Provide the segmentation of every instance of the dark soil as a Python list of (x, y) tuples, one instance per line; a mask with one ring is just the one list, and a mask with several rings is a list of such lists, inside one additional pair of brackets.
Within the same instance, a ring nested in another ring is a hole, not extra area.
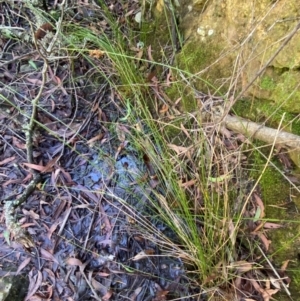
[[(38, 93), (42, 79), (41, 74), (43, 61), (32, 42), (26, 43), (22, 38), (2, 36), (0, 40), (1, 53), (0, 68), (1, 75), (0, 146), (0, 197), (3, 203), (20, 197), (33, 176), (33, 170), (40, 172), (43, 178), (25, 203), (15, 211), (17, 219), (26, 230), (34, 243), (35, 248), (29, 248), (3, 234), (0, 238), (1, 275), (27, 274), (30, 282), (26, 300), (126, 300), (164, 300), (178, 298), (186, 300), (199, 300), (199, 289), (188, 282), (181, 259), (166, 255), (163, 245), (159, 246), (156, 242), (164, 235), (176, 241), (176, 236), (160, 219), (154, 204), (153, 188), (150, 184), (147, 165), (142, 158), (144, 154), (135, 149), (126, 136), (129, 130), (124, 122), (117, 121), (127, 113), (124, 102), (107, 82), (107, 78), (102, 78), (93, 71), (95, 64), (80, 56), (70, 64), (68, 57), (50, 63), (45, 86), (39, 100), (37, 120), (33, 140), (33, 155), (35, 167), (28, 166), (26, 140), (24, 126), (28, 121), (32, 110), (31, 101)], [(31, 12), (18, 4), (14, 6), (1, 2), (0, 7), (4, 25), (24, 28), (27, 32), (31, 31), (26, 16), (34, 18)], [(121, 32), (126, 12), (139, 8), (134, 1), (122, 4), (112, 2), (105, 4), (119, 20)], [(91, 12), (94, 21), (103, 21), (102, 14), (88, 6), (74, 7), (74, 22), (87, 22), (83, 14)], [(146, 233), (148, 228), (156, 229), (156, 236), (148, 239)], [(36, 40), (42, 39), (44, 26), (35, 31)], [(6, 232), (2, 214), (1, 234)], [(55, 3), (47, 3), (48, 11), (54, 8)], [(197, 293), (197, 297), (188, 297)], [(106, 32), (111, 32), (107, 26)]]

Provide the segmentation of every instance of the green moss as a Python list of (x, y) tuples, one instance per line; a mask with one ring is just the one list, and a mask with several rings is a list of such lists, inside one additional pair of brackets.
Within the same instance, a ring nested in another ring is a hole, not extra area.
[(142, 23), (140, 35), (140, 40), (144, 43), (146, 48), (150, 46), (152, 51), (151, 53), (153, 58), (155, 62), (159, 62), (162, 63), (166, 57), (171, 56), (173, 51), (172, 47), (164, 47), (171, 43), (171, 34), (170, 30), (171, 26), (170, 21), (172, 17), (167, 11), (166, 14), (163, 12), (156, 15), (154, 20), (148, 20)]
[(299, 71), (295, 70), (290, 70), (287, 68), (277, 68), (271, 67), (266, 70), (265, 75), (261, 79), (259, 83), (261, 97), (266, 98), (275, 102), (276, 106), (287, 112), (292, 113), (300, 113), (300, 104), (299, 100), (300, 96), (299, 77)]
[[(253, 101), (249, 100), (241, 100), (237, 101), (233, 107), (233, 111), (234, 111), (236, 115), (249, 119), (256, 122), (265, 122), (267, 119), (266, 125), (275, 128), (282, 122), (282, 127), (286, 131), (294, 133), (292, 134), (300, 135), (300, 122), (299, 118), (295, 118), (297, 115), (293, 113), (287, 112), (283, 108), (279, 108), (272, 102), (265, 100), (261, 100), (254, 99)], [(284, 115), (284, 119), (282, 119)]]
[[(194, 41), (190, 41), (183, 46), (180, 52), (176, 54), (175, 61), (173, 65), (178, 70), (172, 69), (172, 75), (175, 83), (170, 87), (165, 90), (170, 99), (175, 101), (179, 98), (181, 98), (182, 109), (189, 112), (196, 110), (199, 104), (195, 98), (195, 89), (202, 92), (221, 95), (223, 93), (227, 92), (227, 88), (224, 84), (219, 92), (218, 87), (220, 84), (220, 78), (227, 78), (231, 76), (231, 71), (228, 67), (223, 69), (223, 65), (228, 65), (228, 63), (219, 59), (220, 53), (222, 49), (214, 44), (213, 37), (207, 37), (205, 41), (196, 43)], [(155, 14), (155, 20), (143, 22), (141, 29), (141, 33), (140, 37), (142, 42), (144, 42), (145, 47), (151, 46), (154, 61), (161, 63), (168, 62), (173, 53), (174, 45), (170, 48), (165, 46), (172, 44), (171, 31), (171, 21), (173, 17), (168, 10)], [(164, 67), (160, 64), (154, 64), (151, 68), (155, 69), (158, 76), (162, 73)], [(217, 61), (222, 61), (211, 68), (205, 69)], [(199, 76), (199, 71), (202, 74)]]
[(260, 183), (262, 195), (264, 201), (268, 206), (267, 210), (268, 218), (276, 218), (280, 219), (286, 217), (285, 209), (279, 206), (289, 197), (290, 191), (290, 185), (277, 170), (273, 167), (267, 167), (267, 168), (262, 177)]
[(177, 118), (165, 124), (165, 125), (162, 130), (162, 134), (166, 140), (170, 143), (178, 145), (185, 145), (185, 140), (186, 142), (187, 137), (184, 133), (181, 128), (182, 124), (186, 129), (190, 129), (191, 127), (190, 121), (188, 117), (184, 117), (182, 116), (181, 118)]
[(280, 77), (280, 81), (277, 83), (273, 93), (272, 92), (272, 97), (276, 103), (282, 106), (286, 111), (296, 113), (300, 113), (300, 104), (299, 99), (300, 99), (299, 76), (299, 72), (295, 71), (284, 72)]
[(166, 88), (165, 92), (169, 98), (170, 99), (175, 102), (176, 101), (181, 97), (179, 105), (181, 110), (185, 112), (192, 112), (196, 110), (198, 108), (199, 104), (195, 98), (194, 92), (192, 91), (191, 87), (187, 86), (180, 82), (175, 82), (177, 83), (173, 83), (170, 87)]
[[(185, 45), (180, 53), (176, 57), (176, 61), (179, 69), (191, 73), (192, 75), (190, 79), (193, 84), (197, 90), (205, 92), (206, 91), (214, 92), (218, 89), (214, 85), (221, 77), (229, 75), (229, 73), (227, 73), (221, 68), (216, 67), (212, 69), (209, 69), (201, 74), (201, 77), (197, 75), (200, 71), (202, 71), (215, 61), (219, 56), (221, 50), (208, 41), (204, 42), (200, 45), (192, 41)], [(225, 85), (223, 88), (223, 92), (227, 91)]]
[[(286, 260), (290, 260), (287, 270), (287, 274), (291, 279), (292, 281), (289, 288), (292, 296), (299, 296), (300, 290), (300, 264), (299, 260), (292, 260), (299, 257), (298, 252), (300, 247), (299, 234), (300, 228), (298, 224), (296, 227), (295, 223), (288, 223), (281, 221), (281, 224), (285, 224), (285, 227), (281, 229), (273, 230), (268, 234), (268, 238), (272, 241), (270, 248), (271, 260), (275, 263), (278, 269)], [(276, 295), (276, 300), (282, 301), (286, 301), (290, 300), (286, 293), (282, 292), (280, 295)]]
[(177, 59), (178, 64), (179, 68), (187, 71), (193, 74), (195, 74), (203, 69), (211, 59), (212, 55), (211, 51), (209, 51), (208, 47), (205, 47), (206, 43), (202, 43), (203, 45), (196, 47), (194, 43), (190, 42), (190, 43), (186, 44), (182, 50), (180, 54), (178, 54)]
[[(282, 213), (282, 210), (277, 208), (278, 202), (281, 202), (289, 196), (290, 192), (290, 186), (288, 182), (284, 178), (281, 173), (276, 170), (274, 166), (268, 165), (263, 174), (259, 183), (260, 185), (262, 197), (263, 201), (269, 206), (274, 206), (272, 210), (268, 211), (272, 216), (274, 212), (274, 217), (280, 217)], [(251, 170), (250, 175), (253, 178), (257, 179), (261, 174), (263, 170), (266, 163), (266, 160), (262, 153), (266, 156), (268, 156), (270, 150), (269, 147), (262, 148), (264, 143), (257, 141), (256, 144), (260, 149), (261, 153), (256, 150), (250, 155), (250, 159), (252, 162), (254, 168)], [(274, 160), (273, 164), (278, 164)]]
[[(286, 131), (292, 133), (296, 135), (300, 135), (300, 121), (296, 114), (290, 113), (285, 112), (282, 108), (278, 109), (271, 102), (263, 100), (252, 100), (254, 101), (246, 100), (240, 100), (233, 106), (233, 110), (236, 115), (249, 119), (255, 122), (262, 123), (267, 123), (265, 125), (276, 129), (281, 123), (281, 128)], [(294, 163), (296, 167), (300, 168), (300, 155), (299, 150), (289, 151), (289, 156)]]
[[(285, 260), (291, 260), (288, 266), (287, 274), (292, 280), (289, 290), (291, 291), (292, 296), (298, 296), (300, 292), (300, 264), (299, 260), (293, 260), (299, 258), (300, 238), (300, 225), (298, 221), (298, 214), (297, 212), (300, 207), (300, 196), (293, 198), (293, 202), (288, 203), (283, 200), (281, 202), (281, 213), (280, 217), (275, 215), (277, 213), (268, 214), (268, 218), (272, 218), (276, 220), (274, 221), (284, 226), (285, 227), (279, 229), (273, 230), (268, 233), (268, 238), (273, 242), (270, 246), (270, 251), (271, 257), (275, 263), (276, 262), (278, 268)], [(285, 293), (280, 295), (277, 299), (282, 301), (289, 300)], [(268, 212), (270, 211), (268, 207)]]
[[(175, 80), (172, 86), (166, 89), (166, 92), (170, 99), (175, 101), (179, 98), (181, 98), (181, 108), (187, 112), (193, 112), (199, 107), (199, 103), (195, 98), (195, 90), (213, 94), (220, 94), (227, 91), (225, 86), (220, 90), (210, 82), (216, 82), (224, 72), (222, 72), (216, 68), (214, 68), (214, 73), (207, 71), (203, 73), (203, 76), (198, 76), (199, 71), (203, 70), (213, 62), (219, 54), (220, 49), (213, 48), (209, 43), (204, 43), (196, 46), (192, 42), (185, 45), (180, 53), (176, 57), (176, 62), (178, 69), (183, 71), (181, 74), (173, 70), (173, 76)], [(184, 76), (186, 80), (182, 80), (182, 76)], [(187, 81), (190, 85), (185, 85)]]
[[(294, 197), (292, 203), (290, 200), (291, 191), (290, 185), (279, 171), (269, 164), (263, 174), (259, 183), (259, 187), (261, 192), (261, 198), (265, 206), (266, 220), (282, 225), (284, 227), (274, 230), (263, 230), (268, 239), (272, 241), (268, 256), (278, 269), (285, 260), (291, 260), (287, 272), (288, 276), (292, 278), (292, 282), (289, 289), (294, 297), (300, 294), (300, 262), (293, 259), (298, 258), (298, 251), (300, 247), (300, 224), (298, 221), (298, 208), (300, 208), (300, 199), (299, 194), (293, 192)], [(257, 179), (261, 174), (266, 163), (266, 159), (256, 150), (250, 154), (250, 160), (252, 160), (253, 167), (250, 173), (251, 178)], [(286, 301), (290, 299), (284, 292), (279, 295), (275, 295), (277, 300)], [(264, 148), (260, 150), (267, 156), (271, 148)], [(255, 144), (260, 147), (264, 145), (260, 141)], [(271, 161), (280, 168), (279, 163), (275, 160)]]
[(273, 78), (272, 78), (268, 76), (264, 76), (261, 81), (260, 83), (260, 87), (263, 89), (270, 90), (274, 90), (276, 86), (275, 82), (274, 82)]
[[(220, 53), (223, 51), (213, 42), (214, 36), (210, 37), (206, 37), (206, 40), (201, 42), (192, 40), (183, 46), (182, 50), (176, 57), (176, 61), (179, 69), (187, 72), (191, 74), (191, 76), (188, 80), (192, 83), (197, 90), (207, 93), (223, 95), (221, 93), (226, 93), (228, 89), (229, 81), (228, 85), (219, 79), (226, 78), (230, 78), (232, 70), (228, 66), (232, 62), (229, 62), (227, 57), (220, 59)], [(213, 64), (213, 68), (208, 67)]]

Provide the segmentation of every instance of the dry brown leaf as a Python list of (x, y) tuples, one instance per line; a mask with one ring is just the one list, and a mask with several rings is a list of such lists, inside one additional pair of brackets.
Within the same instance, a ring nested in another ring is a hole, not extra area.
[(79, 204), (81, 205), (77, 205), (72, 207), (74, 209), (72, 210), (79, 209), (83, 209), (90, 208), (90, 204)]
[(31, 274), (33, 274), (32, 270), (29, 274), (29, 286), (27, 294), (25, 300), (26, 301), (30, 300), (30, 299), (36, 292), (41, 285), (42, 283), (42, 273), (39, 271), (36, 272), (38, 273), (34, 276)]
[(149, 184), (152, 189), (156, 188), (156, 187), (160, 182), (158, 181), (158, 177), (156, 176), (152, 176), (150, 179)]
[(108, 290), (107, 292), (102, 298), (103, 301), (106, 301), (110, 299), (113, 293), (113, 291), (112, 290)]
[(48, 273), (47, 277), (51, 279), (52, 285), (53, 286), (55, 287), (56, 279), (55, 274), (54, 276), (54, 272), (47, 268), (44, 268), (44, 271)]
[(139, 235), (135, 235), (133, 236), (134, 240), (135, 240), (139, 242), (140, 242), (144, 243), (145, 239), (143, 236)]
[(112, 246), (113, 243), (111, 239), (105, 239), (101, 241), (100, 244), (103, 244), (105, 246)]
[(268, 240), (266, 236), (262, 233), (258, 232), (251, 232), (251, 234), (257, 235), (260, 239), (264, 245), (266, 250), (267, 252), (271, 243), (271, 240)]
[(262, 227), (263, 229), (264, 224), (261, 222), (259, 222), (258, 226), (251, 232), (258, 232)]
[(58, 168), (59, 168), (63, 175), (66, 181), (67, 181), (66, 184), (71, 185), (75, 184), (74, 183), (71, 176), (69, 172), (65, 171), (65, 169), (59, 166)]
[(188, 182), (180, 183), (180, 187), (185, 188), (189, 187), (194, 185), (197, 181), (196, 179), (191, 179), (193, 180), (186, 181)]
[(238, 276), (236, 278), (235, 276), (234, 282), (234, 286), (237, 290), (241, 290), (242, 278)]
[(179, 146), (178, 146), (174, 144), (168, 144), (167, 146), (171, 149), (175, 151), (177, 154), (178, 155), (184, 154), (188, 152), (192, 149), (192, 146), (187, 147)]
[(100, 272), (98, 272), (97, 275), (99, 275), (101, 277), (106, 277), (110, 276), (110, 273)]
[[(20, 226), (23, 228), (27, 228), (31, 226), (35, 226), (35, 224), (33, 223), (25, 223)], [(22, 218), (20, 221), (21, 224), (22, 220)]]
[(270, 282), (275, 288), (280, 290), (281, 289), (281, 285), (280, 282), (281, 284), (281, 279), (276, 278), (272, 276), (268, 276), (270, 277)]
[(108, 290), (106, 294), (102, 297), (102, 301), (106, 301), (110, 299), (113, 293), (113, 291), (112, 290)]
[(79, 259), (73, 258), (69, 258), (66, 260), (66, 264), (78, 266), (80, 270), (81, 273), (84, 273), (84, 270), (87, 264), (88, 263), (82, 263)]
[(22, 213), (23, 211), (24, 215), (29, 216), (33, 219), (37, 220), (41, 217), (40, 216), (31, 210), (29, 211), (25, 209), (22, 209)]
[(34, 85), (41, 86), (42, 86), (43, 82), (40, 80), (36, 78), (37, 79), (28, 78), (27, 76), (26, 80)]
[(13, 156), (8, 158), (7, 158), (1, 161), (0, 162), (0, 166), (4, 165), (14, 160), (15, 158), (15, 156)]
[(270, 300), (272, 295), (276, 294), (279, 290), (280, 289), (267, 289), (262, 291), (262, 296), (264, 300), (264, 301), (268, 301)]
[(220, 129), (220, 131), (224, 137), (227, 137), (225, 138), (230, 139), (232, 136), (231, 132), (225, 127), (223, 125)]
[(15, 180), (9, 179), (9, 180), (3, 183), (2, 186), (3, 187), (5, 187), (11, 184), (18, 183), (22, 182), (21, 181), (17, 179)]
[(29, 298), (28, 301), (50, 301), (50, 299), (48, 299), (42, 298), (38, 296), (33, 296)]
[[(74, 122), (66, 128), (61, 128), (57, 131), (56, 132), (57, 135), (64, 138), (68, 138), (72, 136), (78, 132), (82, 126), (82, 124), (80, 123), (76, 123)], [(70, 144), (70, 141), (69, 142)]]
[(105, 52), (100, 50), (94, 49), (96, 50), (89, 50), (89, 54), (91, 57), (99, 59), (104, 56)]
[(97, 135), (87, 141), (87, 144), (89, 144), (89, 146), (93, 145), (94, 142), (100, 140), (102, 140), (103, 136), (104, 138), (104, 133), (101, 133)]
[(156, 252), (152, 249), (148, 249), (144, 250), (145, 254), (150, 255), (156, 254), (154, 253)]
[(230, 236), (231, 241), (233, 245), (235, 245), (236, 239), (235, 227), (233, 222), (231, 218), (229, 221), (228, 229)]
[(123, 142), (119, 145), (119, 146), (115, 155), (115, 156), (116, 161), (120, 153), (126, 146), (128, 142), (129, 141), (125, 141)]
[(51, 32), (51, 31), (55, 31), (55, 29), (52, 24), (48, 23), (43, 23), (45, 24), (42, 24), (34, 34), (35, 39), (39, 40), (40, 39), (41, 39), (46, 35), (48, 31)]
[(148, 74), (146, 80), (147, 78), (147, 82), (153, 82), (157, 81), (156, 74), (156, 70), (153, 71)]
[(190, 135), (187, 130), (181, 122), (180, 126), (182, 130), (187, 137), (192, 140), (192, 139)]
[(30, 256), (29, 258), (28, 256), (19, 266), (17, 270), (16, 275), (18, 275), (22, 269), (26, 267), (29, 263), (31, 260)]
[(53, 233), (57, 228), (57, 226), (62, 222), (58, 220), (56, 220), (55, 223), (54, 222), (48, 230), (47, 235), (47, 236), (50, 240)]
[(80, 260), (72, 257), (71, 257), (66, 260), (66, 264), (71, 265), (78, 266), (82, 266), (83, 264)]
[(148, 55), (148, 59), (153, 62), (154, 60), (152, 56), (152, 52), (151, 45), (150, 45), (147, 50)]
[[(165, 86), (168, 87), (170, 87), (171, 83), (173, 80), (172, 69), (170, 68), (167, 74)], [(176, 101), (175, 104), (176, 106)]]
[(93, 278), (92, 277), (91, 281), (93, 288), (98, 291), (103, 293), (107, 291), (107, 288), (102, 284)]
[(28, 163), (24, 163), (22, 164), (30, 168), (41, 172), (43, 170), (44, 170), (45, 167), (41, 165), (34, 164)]
[(143, 54), (143, 49), (141, 49), (143, 48), (139, 49), (135, 56), (135, 58), (140, 59), (142, 58)]
[(123, 127), (119, 124), (117, 124), (117, 126), (115, 128), (117, 136), (120, 142), (124, 143), (124, 142), (126, 138), (125, 131), (124, 132), (124, 127)]
[(51, 181), (53, 185), (53, 186), (57, 188), (56, 183), (57, 185), (57, 180), (60, 173), (60, 169), (55, 169), (54, 172), (52, 170), (51, 177)]
[(26, 144), (21, 142), (21, 140), (20, 140), (15, 137), (13, 137), (13, 145), (20, 149), (26, 149)]
[(157, 290), (155, 299), (153, 300), (156, 301), (165, 301), (166, 299), (166, 297), (169, 292), (170, 291), (164, 290)]
[(249, 280), (251, 283), (254, 289), (259, 293), (263, 292), (262, 291), (262, 288), (261, 287), (256, 280), (249, 278)]
[(27, 174), (27, 175), (22, 181), (22, 183), (25, 183), (31, 180), (32, 178), (32, 174), (31, 173)]
[(281, 267), (281, 271), (283, 271), (283, 273), (286, 269), (290, 260), (285, 260), (287, 261), (284, 261)]
[(133, 9), (131, 10), (125, 14), (125, 18), (131, 16), (135, 10)]
[(264, 223), (263, 227), (266, 229), (276, 229), (284, 227), (282, 226), (284, 225), (269, 222), (265, 222), (267, 223)]
[(49, 161), (41, 172), (44, 173), (51, 172), (53, 167), (57, 162), (59, 160), (60, 156), (58, 156), (54, 158)]
[(140, 252), (133, 257), (132, 260), (132, 261), (136, 261), (140, 260), (144, 258), (146, 258), (149, 256), (143, 251)]
[(229, 264), (231, 265), (226, 267), (236, 270), (237, 273), (240, 274), (247, 272), (253, 269), (253, 263), (252, 263), (245, 261), (236, 261)]
[(165, 113), (169, 110), (169, 106), (165, 104), (164, 104), (160, 110), (159, 111), (160, 114), (164, 114)]
[(265, 215), (265, 211), (264, 213), (265, 208), (263, 202), (260, 197), (259, 197), (257, 193), (254, 192), (253, 195), (257, 205), (259, 206), (261, 210), (260, 215), (260, 219), (262, 219)]
[(50, 260), (48, 261), (52, 261), (58, 264), (59, 264), (58, 260), (48, 251), (42, 248), (40, 248), (41, 256), (42, 257), (45, 259)]
[(137, 296), (139, 295), (142, 290), (142, 287), (137, 287), (139, 288), (136, 288), (134, 292), (131, 294), (130, 299), (131, 301), (135, 301)]

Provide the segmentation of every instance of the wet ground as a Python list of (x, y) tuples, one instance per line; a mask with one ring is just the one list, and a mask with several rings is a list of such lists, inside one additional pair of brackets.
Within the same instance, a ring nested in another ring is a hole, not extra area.
[[(76, 61), (71, 74), (67, 58), (50, 64), (48, 79), (39, 102), (37, 124), (33, 140), (34, 169), (41, 168), (42, 179), (35, 190), (21, 207), (16, 210), (17, 219), (27, 231), (34, 243), (35, 248), (29, 248), (2, 234), (0, 240), (1, 276), (22, 273), (29, 275), (29, 287), (26, 300), (161, 300), (179, 298), (186, 300), (194, 300), (191, 296), (201, 290), (189, 283), (185, 274), (185, 268), (181, 260), (172, 256), (172, 250), (159, 244), (164, 236), (176, 241), (176, 236), (160, 219), (153, 193), (155, 189), (152, 183), (142, 153), (137, 150), (128, 139), (130, 131), (125, 122), (117, 121), (127, 114), (126, 106), (106, 80), (93, 75), (94, 65), (82, 57)], [(22, 195), (32, 176), (27, 160), (24, 124), (28, 122), (31, 111), (31, 99), (37, 95), (41, 81), (42, 60), (29, 44), (26, 48), (23, 42), (1, 37), (1, 43), (3, 51), (1, 58), (1, 101), (0, 122), (1, 146), (0, 163), (0, 198), (5, 203)], [(13, 10), (9, 4), (1, 3), (1, 11), (9, 18)], [(5, 226), (2, 214), (1, 233), (5, 233)]]
[[(158, 301), (178, 299), (183, 300), (205, 300), (206, 296), (198, 283), (188, 276), (189, 269), (175, 253), (171, 243), (180, 244), (177, 235), (160, 217), (158, 195), (165, 196), (164, 185), (155, 178), (155, 165), (135, 143), (131, 136), (132, 124), (127, 123), (128, 107), (126, 102), (109, 81), (120, 83), (114, 76), (115, 71), (110, 60), (106, 56), (101, 61), (81, 55), (70, 63), (68, 56), (49, 62), (45, 85), (39, 102), (37, 120), (33, 138), (33, 152), (34, 164), (28, 165), (25, 126), (32, 112), (32, 99), (38, 94), (42, 81), (43, 60), (32, 44), (16, 37), (0, 36), (0, 44), (2, 52), (0, 60), (0, 197), (1, 201), (0, 250), (1, 277), (16, 274), (28, 275), (29, 282), (26, 300), (119, 300)], [(34, 247), (29, 247), (16, 240), (6, 232), (3, 204), (21, 196), (33, 177), (34, 171), (38, 171), (41, 176), (41, 180), (22, 206), (16, 210), (17, 220), (28, 233), (34, 243)], [(126, 27), (125, 14), (131, 22), (140, 6), (134, 1), (123, 4), (112, 0), (107, 5), (118, 18), (121, 32)], [(112, 34), (101, 12), (80, 5), (70, 12), (73, 19), (84, 24), (92, 18), (98, 20), (103, 31)], [(25, 18), (14, 18), (15, 14), (24, 13), (21, 6), (14, 7), (7, 3), (0, 3), (0, 11), (7, 26), (30, 28)], [(258, 300), (263, 300), (261, 294), (243, 278), (241, 286)], [(237, 139), (232, 133), (223, 141), (227, 148), (233, 150), (238, 149)], [(248, 218), (253, 218), (260, 206), (253, 199), (247, 210)], [(236, 257), (240, 260), (257, 258), (239, 250)], [(252, 222), (247, 229), (253, 231), (258, 225), (258, 221)], [(248, 272), (245, 278), (252, 278), (255, 272)], [(202, 232), (202, 221), (199, 221), (199, 236)], [(95, 70), (95, 66), (103, 71), (101, 76)], [(141, 126), (142, 131), (148, 136), (146, 127)], [(161, 159), (158, 150), (156, 158)]]
[[(40, 166), (49, 166), (43, 173), (42, 180), (38, 188), (27, 200), (22, 209), (17, 211), (19, 218), (33, 238), (37, 248), (26, 250), (14, 241), (9, 248), (3, 236), (1, 240), (1, 255), (3, 267), (13, 260), (16, 264), (15, 269), (24, 261), (28, 261), (22, 272), (28, 272), (31, 282), (40, 281), (32, 295), (55, 300), (92, 300), (97, 296), (113, 300), (163, 300), (159, 296), (169, 294), (170, 298), (185, 297), (185, 300), (194, 300), (190, 296), (194, 290), (185, 278), (185, 269), (180, 259), (165, 255), (166, 251), (155, 243), (164, 235), (175, 238), (175, 234), (159, 220), (159, 213), (152, 204), (154, 197), (143, 155), (136, 150), (126, 138), (125, 134), (118, 138), (117, 129), (129, 132), (125, 124), (115, 122), (124, 111), (117, 112), (122, 105), (116, 97), (112, 100), (112, 92), (108, 86), (104, 87), (101, 93), (91, 86), (89, 95), (84, 93), (80, 87), (76, 90), (80, 99), (75, 111), (71, 93), (50, 95), (42, 100), (39, 115), (39, 122), (62, 134), (60, 141), (42, 129), (38, 130), (34, 145), (35, 159)], [(11, 96), (14, 100), (18, 109), (11, 106), (9, 111), (10, 117), (1, 115), (1, 162), (8, 159), (1, 167), (1, 199), (6, 201), (23, 193), (30, 172), (23, 164), (26, 160), (24, 145), (24, 133), (17, 120), (22, 118), (17, 109), (23, 110), (28, 105), (27, 98), (11, 92)], [(156, 229), (156, 236), (145, 240), (145, 231)], [(97, 293), (89, 288), (90, 281), (97, 289)], [(35, 279), (36, 275), (34, 270), (38, 271), (39, 280)], [(9, 272), (4, 268), (2, 273)]]

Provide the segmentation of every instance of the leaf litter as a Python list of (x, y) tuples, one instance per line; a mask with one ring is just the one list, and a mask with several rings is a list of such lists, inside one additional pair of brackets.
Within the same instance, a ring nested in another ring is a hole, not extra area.
[[(36, 94), (41, 83), (41, 60), (30, 44), (19, 41), (12, 45), (10, 38), (0, 38), (1, 48), (7, 43), (12, 49), (1, 56), (0, 68), (4, 76), (0, 87), (6, 110), (0, 110), (1, 151), (0, 164), (1, 199), (6, 201), (21, 194), (32, 176), (30, 169), (44, 173), (43, 181), (18, 212), (21, 225), (28, 230), (35, 242), (35, 247), (30, 249), (8, 237), (9, 243), (5, 238), (4, 215), (1, 216), (0, 254), (3, 276), (8, 273), (28, 273), (29, 285), (26, 300), (145, 300), (160, 301), (178, 298), (186, 300), (205, 300), (206, 293), (198, 286), (189, 282), (183, 261), (178, 257), (172, 256), (154, 241), (177, 236), (167, 226), (153, 218), (152, 198), (151, 194), (160, 184), (154, 164), (146, 152), (142, 156), (126, 139), (132, 129), (126, 123), (132, 109), (107, 83), (106, 78), (101, 79), (89, 72), (94, 66), (82, 56), (75, 61), (72, 75), (68, 59), (61, 59), (57, 66), (49, 65), (48, 78), (40, 101), (38, 121), (46, 127), (40, 127), (34, 140), (35, 158), (36, 164), (28, 163), (26, 157), (26, 140), (21, 126), (30, 107), (30, 101)], [(287, 264), (282, 269), (282, 280), (267, 274), (268, 266), (257, 266), (258, 256), (246, 261), (244, 257), (248, 255), (247, 250), (228, 266), (218, 263), (217, 268), (227, 269), (236, 276), (232, 286), (244, 300), (269, 300), (280, 290), (280, 283), (288, 279), (284, 274)], [(266, 253), (271, 242), (267, 239), (267, 230), (282, 227), (281, 225), (264, 221), (264, 204), (258, 192), (254, 192), (244, 214), (248, 221), (245, 229), (253, 240), (258, 240)], [(163, 86), (171, 85), (172, 77), (170, 70), (163, 84), (154, 74), (148, 76), (153, 95), (157, 102), (157, 115), (171, 121), (178, 112), (175, 107), (181, 102), (180, 98), (174, 105), (163, 91)], [(132, 1), (123, 4), (117, 1), (108, 1), (106, 6), (119, 19), (120, 32), (126, 32), (126, 22), (133, 22), (139, 12), (138, 2)], [(102, 17), (94, 25), (92, 18), (99, 13), (99, 8), (78, 2), (79, 22), (87, 18), (96, 32), (112, 32)], [(227, 162), (238, 164), (233, 151), (239, 151), (237, 140), (244, 141), (245, 137), (235, 134), (222, 127), (221, 135), (215, 137), (215, 142), (223, 145), (231, 154)], [(218, 163), (223, 160), (222, 155), (214, 155), (213, 162), (218, 172), (209, 176), (212, 189), (222, 192), (222, 182), (232, 176)], [(170, 150), (193, 166), (194, 146), (179, 145), (173, 142), (168, 145)], [(106, 58), (105, 50), (97, 49), (88, 49), (89, 56), (100, 66)], [(198, 178), (181, 178), (180, 184), (190, 194), (196, 189)], [(51, 24), (45, 23), (35, 30), (34, 36), (38, 41), (54, 29)], [(7, 3), (0, 3), (0, 8), (6, 23), (15, 9)], [(181, 122), (180, 129), (185, 139), (193, 140), (188, 128)], [(232, 244), (236, 243), (234, 221), (229, 221)], [(144, 233), (150, 229), (159, 236), (153, 240), (149, 239)], [(17, 75), (18, 63), (25, 71), (20, 79)], [(140, 59), (146, 52), (136, 48), (135, 55)], [(108, 79), (113, 67), (105, 60)], [(203, 206), (201, 193), (197, 192), (198, 206)], [(28, 66), (22, 58), (26, 58), (27, 53), (32, 53)], [(216, 272), (206, 282), (219, 278)], [(153, 61), (150, 45), (147, 56)], [(207, 124), (207, 135), (211, 135), (211, 126)], [(285, 157), (281, 156), (285, 166), (289, 166)], [(79, 78), (75, 85), (73, 77)], [(203, 101), (210, 101), (211, 97)]]

